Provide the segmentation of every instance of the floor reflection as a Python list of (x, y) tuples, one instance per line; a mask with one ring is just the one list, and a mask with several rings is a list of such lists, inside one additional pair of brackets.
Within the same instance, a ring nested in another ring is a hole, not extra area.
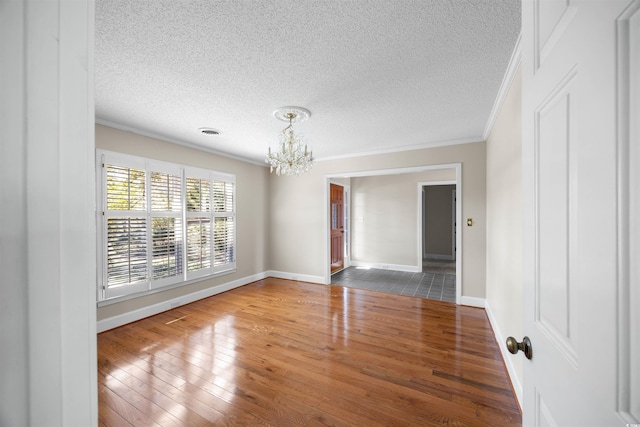
[(520, 416), (490, 326), (482, 310), (441, 302), (338, 286), (329, 286), (275, 279), (267, 279), (100, 334), (98, 340), (99, 425), (161, 425), (166, 426), (209, 425), (520, 425)]

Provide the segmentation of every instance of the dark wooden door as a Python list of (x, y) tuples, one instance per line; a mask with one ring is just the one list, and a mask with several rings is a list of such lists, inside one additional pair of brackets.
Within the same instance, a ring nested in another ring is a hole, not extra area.
[(331, 251), (331, 271), (332, 273), (341, 269), (344, 268), (344, 190), (342, 186), (330, 184), (330, 209)]

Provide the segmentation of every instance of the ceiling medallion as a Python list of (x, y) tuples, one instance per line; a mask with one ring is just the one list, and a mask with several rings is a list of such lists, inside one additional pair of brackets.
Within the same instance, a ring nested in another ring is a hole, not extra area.
[(272, 174), (275, 169), (276, 175), (297, 175), (308, 172), (311, 168), (313, 163), (312, 151), (309, 151), (305, 143), (303, 147), (303, 136), (300, 134), (295, 134), (293, 128), (293, 124), (307, 120), (311, 115), (310, 111), (304, 108), (288, 106), (279, 108), (273, 112), (274, 117), (278, 119), (289, 123), (289, 125), (280, 132), (278, 147), (272, 152), (270, 146), (268, 152), (265, 162), (270, 165), (270, 170)]

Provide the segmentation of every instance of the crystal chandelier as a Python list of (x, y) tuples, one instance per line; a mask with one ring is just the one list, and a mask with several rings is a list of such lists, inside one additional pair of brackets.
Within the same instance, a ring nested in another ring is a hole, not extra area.
[(313, 162), (312, 151), (308, 151), (307, 145), (303, 143), (303, 138), (301, 134), (295, 135), (293, 128), (293, 123), (304, 121), (310, 116), (310, 111), (300, 107), (282, 107), (274, 111), (273, 115), (278, 119), (284, 121), (289, 122), (289, 125), (280, 132), (278, 148), (272, 152), (270, 146), (265, 162), (270, 165), (271, 174), (275, 170), (277, 175), (297, 175), (307, 172), (311, 169)]

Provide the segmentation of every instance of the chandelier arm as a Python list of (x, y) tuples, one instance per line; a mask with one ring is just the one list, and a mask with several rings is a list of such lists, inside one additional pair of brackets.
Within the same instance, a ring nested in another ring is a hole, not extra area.
[[(309, 171), (313, 164), (313, 158), (312, 151), (310, 152), (307, 145), (303, 143), (303, 139), (301, 134), (295, 135), (293, 128), (293, 120), (299, 116), (293, 112), (278, 116), (274, 113), (278, 119), (288, 119), (289, 125), (280, 132), (280, 137), (279, 146), (277, 150), (272, 151), (270, 146), (266, 161), (270, 166), (271, 173), (275, 169), (276, 175), (297, 175)], [(304, 110), (303, 119), (309, 116), (308, 110)]]

